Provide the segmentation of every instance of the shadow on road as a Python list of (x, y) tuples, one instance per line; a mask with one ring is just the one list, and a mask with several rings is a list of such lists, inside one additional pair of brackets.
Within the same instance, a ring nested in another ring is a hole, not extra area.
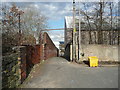
[(83, 61), (83, 63), (89, 66), (89, 61)]

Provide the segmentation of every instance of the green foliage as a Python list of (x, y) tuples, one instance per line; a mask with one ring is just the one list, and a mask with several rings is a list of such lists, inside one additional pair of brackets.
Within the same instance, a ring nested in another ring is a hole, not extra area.
[(2, 67), (2, 88), (14, 88), (18, 86), (19, 84), (20, 86), (20, 76), (19, 71), (20, 67), (18, 63), (18, 53), (14, 53), (9, 55), (3, 56)]

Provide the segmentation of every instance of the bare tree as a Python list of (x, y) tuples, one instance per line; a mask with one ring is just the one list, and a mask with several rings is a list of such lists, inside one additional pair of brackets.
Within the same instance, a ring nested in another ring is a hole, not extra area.
[[(18, 35), (19, 37), (20, 35), (21, 39), (20, 41), (21, 45), (32, 44), (32, 45), (36, 44), (36, 40), (35, 37), (39, 37), (39, 33), (41, 29), (45, 28), (47, 24), (46, 23), (47, 20), (46, 17), (39, 13), (38, 12), (38, 11), (32, 9), (34, 8), (31, 8), (31, 11), (24, 10), (20, 10), (20, 8), (18, 8), (14, 3), (10, 8), (2, 7), (2, 13), (3, 17), (2, 22), (2, 40), (3, 48), (7, 49), (7, 47), (11, 48), (11, 47), (19, 45), (19, 39)], [(23, 32), (20, 32), (21, 31)]]
[[(81, 12), (82, 16), (86, 17), (86, 19), (83, 19), (86, 21), (81, 21), (85, 23), (84, 25), (86, 25), (86, 23), (89, 31), (89, 38), (92, 39), (93, 39), (92, 37), (93, 33), (91, 31), (93, 29), (97, 30), (97, 34), (96, 33), (95, 31), (94, 34), (94, 35), (97, 35), (97, 36), (98, 37), (94, 36), (99, 39), (97, 40), (98, 44), (101, 44), (108, 43), (109, 40), (114, 41), (112, 40), (111, 39), (112, 36), (113, 38), (114, 32), (109, 31), (111, 30), (114, 31), (112, 30), (115, 26), (116, 24), (115, 20), (117, 19), (113, 19), (113, 11), (115, 11), (114, 4), (113, 2), (105, 2), (104, 0), (100, 0), (100, 2), (92, 2), (88, 3), (87, 1), (87, 3), (83, 3), (84, 9), (81, 9)], [(106, 32), (102, 30), (110, 30), (108, 31), (109, 33), (109, 34)], [(109, 35), (109, 39), (107, 35), (107, 33)], [(114, 21), (114, 25), (113, 27), (113, 23)], [(95, 40), (94, 40), (95, 42), (97, 41)], [(91, 8), (92, 10), (89, 9)], [(89, 41), (90, 42), (93, 40)], [(90, 34), (92, 33), (92, 35)], [(113, 35), (110, 35), (111, 34)]]
[(93, 43), (92, 42), (91, 35), (91, 25), (89, 19), (90, 21), (90, 17), (88, 16), (87, 7), (86, 9), (86, 4), (84, 2), (84, 7), (86, 11), (87, 22), (88, 24), (89, 36), (89, 44)]
[(22, 18), (23, 18), (23, 24), (24, 22), (23, 28), (24, 26), (24, 31), (22, 32), (27, 33), (34, 35), (36, 39), (38, 39), (40, 34), (40, 31), (45, 29), (47, 26), (47, 18), (44, 14), (43, 16), (42, 14), (39, 9), (38, 11), (36, 8), (30, 6), (28, 7), (27, 7), (24, 14)]
[[(3, 27), (2, 32), (3, 36), (2, 34), (3, 38), (2, 37), (3, 40), (3, 44), (5, 44), (9, 46), (14, 45), (18, 45), (18, 40), (19, 26), (19, 20), (18, 16), (23, 13), (21, 12), (23, 11), (19, 11), (19, 10), (15, 4), (14, 3), (10, 9), (2, 8), (3, 13), (3, 17), (4, 16), (2, 20), (3, 25), (2, 29)], [(17, 38), (16, 36), (17, 34)]]
[(113, 33), (114, 35), (113, 26), (113, 22), (112, 24), (113, 20), (113, 2), (111, 2), (109, 3), (110, 11), (110, 18), (111, 16), (110, 21), (110, 32), (109, 30), (110, 34), (109, 32), (110, 40), (109, 38), (110, 42), (109, 43), (110, 45), (113, 44)]

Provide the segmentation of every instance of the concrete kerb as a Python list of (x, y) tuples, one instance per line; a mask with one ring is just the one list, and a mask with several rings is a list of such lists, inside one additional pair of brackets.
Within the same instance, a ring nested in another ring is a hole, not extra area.
[[(110, 67), (115, 66), (119, 66), (120, 64), (120, 62), (108, 61), (99, 61), (98, 63), (98, 67), (107, 67), (112, 66)], [(85, 61), (76, 62), (76, 63), (82, 65), (90, 67), (89, 66), (89, 61), (85, 60)], [(87, 64), (86, 65), (86, 63), (87, 63)]]

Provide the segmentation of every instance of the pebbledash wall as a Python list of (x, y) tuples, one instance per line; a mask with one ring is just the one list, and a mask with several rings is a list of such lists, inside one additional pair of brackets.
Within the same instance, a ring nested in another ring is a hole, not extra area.
[[(83, 55), (80, 61), (87, 61), (89, 56), (97, 56), (99, 60), (99, 62), (111, 62), (109, 63), (114, 62), (116, 63), (116, 62), (120, 63), (119, 57), (119, 53), (120, 45), (106, 45), (100, 44), (102, 45), (94, 44), (82, 44), (81, 47), (81, 53), (84, 53), (84, 57)], [(66, 49), (65, 47), (65, 52), (64, 57), (68, 60), (70, 61), (70, 44), (67, 44)]]
[(26, 79), (29, 74), (31, 70), (34, 65), (40, 63), (41, 60), (47, 60), (49, 58), (53, 57), (57, 57), (58, 55), (58, 50), (50, 38), (47, 33), (43, 33), (43, 43), (42, 43), (39, 45), (26, 45), (18, 47), (17, 46), (15, 50), (13, 51), (15, 52), (9, 55), (3, 56), (2, 65), (2, 88), (13, 88), (17, 87)]
[(118, 51), (120, 46), (118, 45), (100, 45), (92, 44), (90, 45), (82, 45), (82, 49), (81, 50), (84, 54), (84, 56), (82, 60), (87, 60), (89, 56), (97, 56), (100, 62), (101, 61), (107, 61), (116, 62), (120, 62), (118, 58), (119, 58)]

